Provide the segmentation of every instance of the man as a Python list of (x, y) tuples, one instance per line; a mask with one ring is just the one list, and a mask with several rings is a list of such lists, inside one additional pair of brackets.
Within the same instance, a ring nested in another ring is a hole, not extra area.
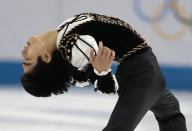
[[(117, 18), (91, 13), (82, 13), (66, 20), (58, 26), (57, 30), (52, 30), (40, 35), (30, 37), (22, 53), (24, 60), (23, 64), (24, 72), (23, 76), (21, 78), (21, 82), (25, 90), (31, 94), (38, 97), (46, 97), (51, 96), (52, 93), (56, 95), (61, 94), (68, 90), (70, 84), (83, 87), (89, 84), (90, 82), (94, 84), (94, 90), (104, 94), (114, 94), (117, 92), (119, 97), (116, 105), (111, 115), (109, 122), (103, 131), (133, 131), (148, 110), (151, 110), (154, 114), (158, 122), (161, 131), (186, 131), (185, 117), (180, 111), (179, 102), (175, 97), (166, 87), (166, 82), (156, 58), (147, 42), (128, 24)], [(111, 67), (113, 61), (119, 62), (115, 76), (112, 72)]]

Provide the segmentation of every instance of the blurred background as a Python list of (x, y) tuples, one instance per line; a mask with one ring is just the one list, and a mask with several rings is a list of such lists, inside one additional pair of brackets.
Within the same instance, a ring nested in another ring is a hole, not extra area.
[[(86, 86), (85, 88), (71, 87), (68, 93), (62, 95), (45, 98), (36, 98), (26, 93), (21, 86), (19, 80), (23, 72), (21, 64), (22, 58), (20, 53), (29, 37), (32, 35), (37, 35), (51, 29), (55, 29), (62, 21), (77, 14), (85, 12), (92, 12), (120, 18), (128, 23), (146, 39), (156, 55), (162, 70), (167, 80), (167, 86), (180, 101), (181, 110), (186, 117), (188, 130), (192, 129), (192, 57), (192, 7), (191, 9), (192, 1), (188, 0), (162, 0), (158, 1), (150, 0), (96, 0), (46, 0), (0, 0), (0, 130), (7, 131), (41, 130), (54, 131), (66, 130), (71, 131), (98, 131), (103, 129), (107, 123), (114, 106), (118, 98), (117, 95), (102, 95), (93, 91), (93, 85)], [(152, 113), (149, 111), (136, 129), (136, 131), (151, 131), (158, 130), (158, 125)], [(112, 68), (115, 74), (118, 63), (114, 62)]]

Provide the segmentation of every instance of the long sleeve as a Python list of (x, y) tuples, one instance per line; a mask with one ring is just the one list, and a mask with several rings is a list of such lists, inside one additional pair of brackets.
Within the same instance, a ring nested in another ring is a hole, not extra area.
[(93, 69), (89, 74), (90, 81), (94, 84), (94, 90), (97, 92), (104, 94), (110, 94), (114, 93), (115, 94), (119, 87), (116, 77), (113, 73), (110, 67), (107, 71), (104, 71), (100, 73), (95, 69), (93, 67)]
[(97, 93), (108, 94), (115, 94), (119, 87), (118, 82), (115, 75), (113, 73), (110, 67), (107, 71), (100, 72), (100, 73), (95, 69), (93, 67), (90, 63), (88, 68), (89, 68), (84, 76), (86, 75), (87, 76), (87, 80), (85, 81), (80, 82), (80, 81), (74, 79), (74, 80), (70, 82), (74, 84), (73, 85), (80, 87), (84, 87), (90, 84), (90, 82), (92, 83), (94, 87), (94, 91), (99, 92)]
[[(82, 74), (79, 73), (78, 77), (85, 77), (86, 79), (86, 81), (79, 81), (74, 79), (73, 81), (75, 86), (82, 87), (86, 86), (90, 84), (90, 81), (94, 86), (94, 91), (104, 94), (115, 94), (119, 87), (116, 77), (113, 73), (110, 67), (107, 71), (104, 71), (100, 73), (90, 64), (89, 60), (88, 60), (90, 57), (90, 51), (91, 47), (86, 45), (84, 42), (86, 42), (90, 44), (96, 51), (97, 54), (98, 50), (98, 46), (96, 42), (92, 36), (87, 35), (83, 35), (79, 37), (82, 39), (80, 41), (79, 38), (76, 42), (76, 44), (85, 54), (82, 54), (82, 53), (75, 45), (72, 49), (72, 65), (77, 68), (78, 68), (79, 72), (84, 69), (85, 66), (87, 66), (87, 68), (86, 72), (81, 72)], [(85, 56), (85, 55), (89, 58), (87, 59)], [(83, 42), (82, 40), (83, 38)]]
[(89, 35), (81, 35), (77, 40), (74, 45), (70, 50), (71, 50), (71, 58), (70, 62), (72, 66), (72, 82), (71, 80), (72, 85), (78, 86), (79, 87), (83, 87), (89, 85), (91, 81), (93, 83), (95, 88), (94, 89), (95, 91), (106, 94), (110, 94), (115, 93), (118, 89), (118, 84), (115, 76), (112, 72), (111, 68), (108, 70), (104, 72), (98, 73), (96, 69), (94, 69), (89, 60), (90, 58), (90, 50), (93, 48), (95, 52), (96, 56), (98, 51), (98, 47), (97, 43), (93, 37)]
[[(72, 52), (71, 59), (71, 63), (73, 67), (74, 71), (73, 74), (75, 78), (72, 78), (72, 82), (71, 80), (72, 85), (74, 85), (78, 87), (83, 87), (89, 85), (90, 83), (88, 76), (88, 72), (90, 72), (90, 68), (89, 71), (84, 71), (91, 66), (90, 65), (90, 60), (89, 62), (90, 54), (90, 50), (93, 48), (95, 51), (96, 54), (98, 51), (98, 46), (95, 40), (92, 36), (88, 35), (80, 35), (76, 42), (75, 41), (75, 46), (72, 47), (71, 52)], [(88, 42), (88, 46), (87, 44)]]
[(84, 87), (90, 84), (90, 82), (88, 78), (87, 81), (83, 81), (81, 82), (77, 80), (73, 79), (71, 80), (73, 81), (69, 81), (73, 84), (72, 85), (79, 87)]

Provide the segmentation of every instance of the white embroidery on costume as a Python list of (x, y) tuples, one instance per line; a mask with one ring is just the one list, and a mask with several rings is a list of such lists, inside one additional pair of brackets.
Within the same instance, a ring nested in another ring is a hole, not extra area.
[(87, 82), (80, 82), (76, 81), (75, 86), (81, 87), (85, 87), (85, 86), (89, 85), (89, 84), (88, 80)]
[(72, 78), (73, 79), (69, 82), (72, 83), (75, 81), (75, 86), (80, 87), (84, 87), (90, 84), (90, 82), (89, 81), (83, 82), (79, 82), (75, 80)]
[[(98, 84), (97, 86), (98, 80), (95, 80), (94, 84), (94, 88), (98, 88)], [(97, 89), (96, 93), (97, 92), (101, 94), (105, 94), (104, 93)]]
[[(56, 43), (57, 49), (59, 44), (59, 43), (61, 39), (66, 28), (67, 28), (66, 33), (65, 31), (65, 35), (73, 28), (76, 26), (78, 26), (78, 25), (91, 20), (93, 19), (88, 15), (81, 14), (83, 15), (80, 16), (85, 16), (88, 18), (78, 21), (74, 22), (71, 24), (69, 24), (68, 29), (66, 25), (59, 33), (57, 38)], [(72, 21), (75, 17), (75, 16), (72, 17), (65, 20), (60, 24), (59, 25), (57, 28), (58, 31), (59, 27), (68, 22)]]
[(117, 81), (116, 76), (113, 74), (112, 74), (114, 82), (115, 82), (115, 90), (116, 92), (119, 88), (119, 85)]
[(94, 71), (97, 75), (101, 76), (106, 75), (111, 71), (112, 71), (110, 67), (107, 71), (103, 71), (99, 73), (94, 67)]
[(94, 84), (94, 88), (97, 88), (97, 84), (98, 80), (95, 80)]
[[(79, 39), (76, 41), (76, 45), (88, 56), (89, 59), (90, 57), (90, 51), (92, 48), (93, 47), (95, 50), (97, 54), (98, 50), (98, 46), (95, 40), (92, 36), (88, 35), (83, 35), (79, 36), (79, 37), (88, 43), (89, 43), (92, 47), (88, 46), (88, 45)], [(89, 62), (82, 52), (75, 46), (73, 46), (72, 49), (72, 57), (71, 61), (72, 65), (78, 68), (78, 70), (82, 70), (84, 66), (86, 66)]]
[[(119, 88), (119, 86), (115, 75), (113, 74), (112, 73), (112, 78), (115, 84), (114, 87), (114, 91), (117, 91)], [(112, 71), (110, 67), (107, 71), (104, 71), (100, 73), (95, 69), (94, 68), (94, 72), (98, 75), (103, 76), (101, 75), (106, 75), (110, 72)], [(98, 88), (98, 84), (97, 86), (98, 83), (98, 80), (96, 79), (94, 83), (94, 88)], [(101, 91), (97, 89), (97, 93), (98, 92), (102, 94), (113, 94), (113, 92), (109, 93), (101, 92)]]

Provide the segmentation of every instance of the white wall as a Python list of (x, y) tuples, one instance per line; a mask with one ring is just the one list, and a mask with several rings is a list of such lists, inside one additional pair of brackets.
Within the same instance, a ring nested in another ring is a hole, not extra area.
[[(138, 8), (134, 8), (133, 4), (138, 5), (139, 1), (140, 3), (141, 9), (146, 15), (151, 16), (156, 13), (155, 9), (159, 9), (163, 3), (163, 0), (160, 1), (148, 0), (94, 0), (96, 1), (91, 0), (0, 0), (0, 60), (21, 60), (21, 56), (20, 53), (26, 40), (32, 35), (35, 35), (57, 27), (57, 25), (65, 19), (79, 13), (84, 12), (93, 12), (118, 17), (124, 20), (130, 24), (134, 28), (145, 38), (152, 47), (160, 63), (165, 65), (184, 66), (188, 66), (192, 67), (192, 41), (192, 29), (190, 32), (188, 25), (184, 25), (175, 18), (172, 12), (168, 9), (165, 13), (165, 19), (160, 20), (159, 24), (163, 32), (171, 34), (177, 33), (180, 28), (183, 27), (183, 32), (179, 35), (173, 38), (173, 40), (168, 40), (160, 36), (154, 28), (152, 23), (148, 22), (141, 18), (142, 16), (137, 15)], [(191, 9), (192, 1), (190, 0), (180, 0), (178, 3), (181, 14), (185, 14), (187, 18), (191, 15), (192, 17), (192, 7)]]

